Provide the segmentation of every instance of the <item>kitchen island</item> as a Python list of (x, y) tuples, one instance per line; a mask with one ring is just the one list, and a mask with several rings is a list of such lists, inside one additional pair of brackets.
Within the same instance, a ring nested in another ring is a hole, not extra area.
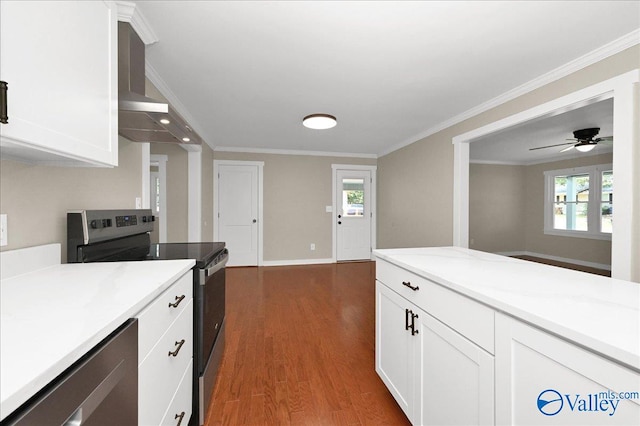
[[(617, 424), (640, 424), (640, 284), (627, 282), (457, 247), (377, 250), (376, 295), (376, 369), (413, 424), (431, 424), (454, 420), (469, 424), (551, 423), (578, 424), (602, 423)], [(594, 395), (601, 400), (596, 405)]]
[[(194, 260), (181, 260), (146, 262), (123, 262), (80, 264), (59, 264), (60, 246), (56, 244), (27, 253), (27, 259), (32, 258), (31, 262), (11, 257), (14, 253), (2, 252), (3, 269), (16, 271), (8, 275), (4, 272), (0, 287), (0, 418), (5, 418), (130, 318), (135, 317), (177, 281), (192, 269)], [(36, 258), (54, 259), (46, 264), (29, 270), (24, 265), (34, 263)], [(190, 274), (185, 281), (190, 284)], [(22, 263), (20, 268), (11, 267)]]

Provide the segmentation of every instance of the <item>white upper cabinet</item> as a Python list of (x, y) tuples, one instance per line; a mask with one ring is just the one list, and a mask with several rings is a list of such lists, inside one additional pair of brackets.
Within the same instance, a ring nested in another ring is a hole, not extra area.
[(118, 161), (117, 8), (113, 2), (101, 1), (4, 1), (0, 2), (0, 80), (8, 83), (7, 100), (8, 124), (0, 124), (2, 157), (47, 164), (116, 166)]

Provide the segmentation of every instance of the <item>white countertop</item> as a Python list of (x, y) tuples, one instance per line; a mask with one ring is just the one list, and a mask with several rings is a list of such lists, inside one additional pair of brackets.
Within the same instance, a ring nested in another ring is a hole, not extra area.
[(427, 248), (387, 249), (373, 251), (376, 256), (512, 316), (549, 331), (636, 369), (640, 371), (640, 284), (536, 263), (458, 247), (434, 247)]
[(128, 319), (133, 317), (195, 264), (194, 260), (171, 260), (171, 261), (70, 264), (54, 265), (32, 272), (3, 279), (0, 283), (0, 419), (4, 418), (57, 376)]

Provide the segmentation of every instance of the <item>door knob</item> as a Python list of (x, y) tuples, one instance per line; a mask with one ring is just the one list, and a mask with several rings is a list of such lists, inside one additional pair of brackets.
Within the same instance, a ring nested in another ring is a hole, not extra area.
[(342, 217), (339, 213), (338, 218), (340, 219)]
[(252, 222), (255, 223), (258, 221), (255, 219), (254, 218)]
[(338, 225), (341, 225), (342, 222), (340, 221), (338, 221)]

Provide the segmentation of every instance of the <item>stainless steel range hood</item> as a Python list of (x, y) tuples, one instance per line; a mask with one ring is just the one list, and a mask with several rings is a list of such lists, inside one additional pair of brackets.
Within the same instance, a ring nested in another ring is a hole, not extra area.
[(167, 103), (145, 96), (145, 45), (128, 22), (119, 22), (118, 35), (119, 129), (119, 134), (135, 142), (149, 142), (176, 143), (194, 145), (200, 145), (202, 140), (176, 111)]

